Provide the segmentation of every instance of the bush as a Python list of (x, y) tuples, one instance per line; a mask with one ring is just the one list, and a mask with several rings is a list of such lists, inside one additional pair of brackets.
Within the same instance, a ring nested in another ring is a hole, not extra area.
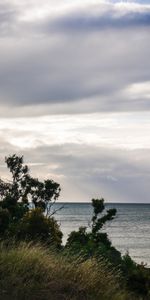
[(150, 299), (150, 270), (145, 268), (143, 265), (139, 265), (134, 262), (128, 254), (122, 258), (121, 254), (116, 248), (112, 246), (111, 242), (108, 237), (107, 233), (101, 232), (103, 225), (108, 221), (112, 220), (116, 213), (115, 209), (108, 210), (105, 214), (101, 214), (105, 208), (103, 199), (92, 199), (93, 215), (90, 229), (88, 232), (86, 227), (82, 227), (77, 231), (71, 232), (69, 236), (65, 247), (68, 252), (72, 255), (77, 253), (81, 253), (85, 260), (91, 257), (102, 257), (110, 262), (113, 266), (118, 267), (121, 271), (124, 277), (124, 281), (129, 290), (137, 294), (137, 298), (139, 294), (142, 298), (147, 300)]
[(127, 254), (123, 256), (122, 261), (121, 267), (125, 277), (127, 278), (127, 283), (128, 287), (130, 290), (134, 290), (137, 294), (142, 295), (146, 300), (149, 299), (150, 299), (150, 269), (145, 267), (142, 263), (141, 265), (135, 263), (131, 258), (128, 253)]
[(79, 252), (83, 253), (86, 258), (91, 257), (103, 256), (104, 258), (109, 260), (109, 261), (115, 265), (119, 265), (121, 262), (121, 253), (116, 249), (112, 246), (111, 242), (108, 237), (107, 233), (101, 232), (102, 227), (104, 226), (106, 222), (113, 220), (116, 214), (116, 209), (113, 209), (107, 210), (105, 214), (103, 212), (105, 208), (104, 201), (104, 199), (92, 199), (93, 212), (93, 216), (91, 221), (90, 232), (89, 230), (88, 232), (86, 227), (80, 227), (78, 231), (75, 231), (71, 232), (67, 240), (66, 247), (67, 249), (73, 253), (77, 253)]
[(21, 240), (38, 241), (45, 243), (49, 245), (50, 244), (59, 247), (61, 246), (62, 238), (62, 232), (61, 232), (58, 224), (54, 218), (44, 216), (43, 211), (43, 210), (39, 208), (36, 208), (26, 213), (20, 222), (15, 228), (15, 232), (14, 232), (17, 239)]

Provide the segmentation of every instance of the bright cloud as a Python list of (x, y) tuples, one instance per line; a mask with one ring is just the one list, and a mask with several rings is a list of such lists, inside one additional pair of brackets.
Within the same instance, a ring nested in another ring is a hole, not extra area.
[(72, 115), (59, 115), (39, 117), (34, 118), (2, 119), (0, 121), (0, 130), (2, 139), (14, 146), (21, 149), (35, 148), (41, 145), (50, 146), (69, 144), (73, 144), (98, 147), (106, 147), (114, 149), (121, 149), (123, 148), (128, 150), (139, 149), (150, 149), (150, 141), (147, 137), (150, 130), (150, 126), (149, 121), (150, 117), (150, 113), (136, 113), (133, 118), (133, 113), (111, 114), (106, 114), (94, 113), (96, 114)]

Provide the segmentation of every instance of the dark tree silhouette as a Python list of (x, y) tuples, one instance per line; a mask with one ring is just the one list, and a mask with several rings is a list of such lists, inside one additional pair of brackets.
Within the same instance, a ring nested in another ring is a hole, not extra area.
[(28, 166), (23, 164), (23, 156), (18, 156), (14, 154), (14, 155), (5, 158), (5, 161), (10, 172), (11, 172), (12, 178), (9, 182), (5, 182), (2, 180), (0, 180), (0, 237), (7, 238), (14, 237), (20, 240), (22, 239), (43, 241), (47, 243), (53, 243), (56, 247), (61, 247), (62, 235), (59, 226), (55, 220), (52, 216), (56, 211), (55, 209), (51, 210), (52, 207), (58, 198), (60, 193), (60, 185), (52, 180), (48, 180), (40, 181), (36, 178), (30, 177)]
[(113, 220), (117, 212), (117, 210), (115, 209), (111, 209), (107, 210), (106, 214), (102, 215), (104, 216), (98, 216), (104, 211), (105, 207), (104, 204), (104, 200), (103, 198), (101, 199), (92, 199), (93, 212), (92, 223), (92, 231), (93, 235), (97, 234), (99, 231), (104, 225), (107, 221), (109, 221)]
[(55, 203), (59, 196), (60, 192), (60, 185), (52, 180), (47, 179), (42, 182), (37, 179), (30, 176), (28, 166), (23, 164), (23, 156), (18, 156), (14, 154), (14, 155), (5, 158), (5, 161), (9, 170), (10, 170), (13, 179), (9, 182), (5, 182), (0, 179), (0, 198), (1, 204), (0, 202), (2, 208), (7, 208), (10, 213), (14, 219), (18, 219), (29, 209), (29, 205), (33, 205), (34, 208), (39, 207), (46, 211), (48, 216), (50, 212), (51, 206)]
[(69, 236), (66, 244), (66, 248), (71, 250), (73, 252), (80, 252), (84, 254), (84, 257), (98, 256), (101, 255), (110, 260), (111, 262), (119, 264), (121, 260), (121, 256), (120, 252), (115, 249), (112, 245), (111, 242), (108, 237), (107, 233), (101, 231), (102, 228), (106, 222), (113, 220), (116, 214), (116, 209), (110, 209), (105, 212), (107, 213), (104, 213), (105, 206), (104, 204), (104, 200), (103, 198), (101, 199), (92, 199), (93, 213), (92, 220), (91, 218), (90, 231), (89, 229), (88, 231), (86, 227), (80, 227), (78, 231), (75, 231), (71, 232)]

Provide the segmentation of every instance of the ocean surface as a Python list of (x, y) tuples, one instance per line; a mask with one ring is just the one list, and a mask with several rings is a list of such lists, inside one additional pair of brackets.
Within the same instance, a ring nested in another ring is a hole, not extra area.
[[(104, 228), (113, 244), (123, 255), (128, 251), (132, 258), (138, 263), (142, 262), (146, 263), (150, 268), (150, 204), (115, 204), (117, 203), (106, 204), (106, 209), (113, 208), (117, 208), (117, 215), (113, 221), (107, 223)], [(81, 226), (88, 226), (92, 215), (92, 208), (90, 203), (56, 203), (55, 209), (63, 205), (63, 208), (56, 213), (55, 217), (59, 223), (64, 236), (63, 237), (64, 244), (68, 235), (71, 231), (76, 230)]]

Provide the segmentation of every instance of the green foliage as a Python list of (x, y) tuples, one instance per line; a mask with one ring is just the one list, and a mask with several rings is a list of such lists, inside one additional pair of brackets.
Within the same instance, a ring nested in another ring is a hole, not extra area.
[(12, 199), (11, 195), (7, 195), (7, 196), (4, 201), (0, 203), (1, 204), (1, 208), (5, 210), (6, 208), (9, 212), (10, 216), (10, 223), (15, 223), (19, 221), (29, 209), (29, 208), (26, 204), (19, 202), (14, 204), (12, 201)]
[(5, 158), (5, 161), (9, 170), (10, 170), (13, 179), (9, 182), (5, 182), (0, 179), (0, 221), (1, 225), (0, 232), (1, 237), (9, 237), (14, 236), (15, 238), (33, 240), (37, 239), (48, 243), (52, 243), (59, 247), (60, 247), (62, 238), (62, 234), (57, 223), (54, 219), (49, 217), (51, 208), (58, 198), (60, 191), (60, 185), (52, 180), (48, 179), (42, 182), (37, 179), (30, 176), (28, 166), (23, 164), (23, 156), (18, 156), (14, 154), (14, 155)]
[(47, 244), (52, 244), (52, 245), (60, 248), (61, 247), (62, 237), (62, 232), (61, 232), (58, 224), (54, 218), (44, 216), (43, 212), (41, 208), (36, 208), (26, 213), (15, 230), (15, 234), (18, 239), (21, 240), (25, 240), (34, 241), (32, 240), (43, 242)]
[(128, 287), (130, 290), (134, 290), (137, 294), (142, 295), (146, 300), (149, 299), (150, 299), (150, 269), (146, 268), (145, 267), (143, 264), (136, 264), (131, 258), (128, 253), (127, 254), (123, 256), (122, 261), (121, 267), (124, 275), (127, 279), (127, 283)]
[(66, 244), (66, 248), (73, 252), (77, 253), (79, 251), (84, 254), (85, 257), (97, 256), (101, 255), (107, 259), (111, 262), (117, 264), (119, 264), (121, 260), (121, 255), (119, 251), (118, 251), (113, 247), (112, 246), (107, 234), (100, 231), (106, 222), (111, 220), (115, 217), (116, 213), (116, 209), (112, 209), (108, 210), (105, 214), (101, 215), (103, 212), (105, 208), (104, 203), (104, 199), (92, 199), (93, 213), (93, 215), (91, 223), (91, 230), (89, 231), (88, 232), (86, 227), (82, 227), (77, 231), (73, 231), (69, 236)]
[[(6, 157), (5, 161), (9, 170), (10, 170), (12, 177), (12, 181), (8, 183), (0, 181), (0, 194), (1, 206), (8, 209), (14, 218), (14, 207), (16, 208), (17, 204), (22, 203), (26, 209), (31, 202), (35, 207), (40, 207), (44, 209), (42, 210), (47, 210), (47, 214), (48, 213), (52, 203), (58, 199), (60, 192), (60, 185), (52, 180), (46, 180), (42, 182), (37, 179), (30, 176), (28, 166), (23, 164), (23, 156), (20, 157), (14, 154), (13, 156)], [(19, 220), (20, 216), (19, 214), (18, 218)], [(15, 218), (17, 218), (16, 214)]]
[[(15, 300), (26, 299), (45, 299), (57, 300), (61, 299), (78, 300), (126, 300), (134, 299), (128, 294), (120, 293), (120, 289), (125, 285), (118, 281), (118, 272), (114, 271), (114, 266), (121, 270), (124, 282), (130, 290), (136, 294), (135, 299), (145, 300), (150, 299), (150, 270), (146, 269), (144, 265), (137, 265), (127, 253), (123, 258), (118, 250), (113, 247), (106, 233), (102, 231), (103, 226), (109, 221), (113, 220), (116, 214), (116, 209), (110, 209), (105, 212), (104, 199), (92, 199), (93, 213), (90, 228), (80, 227), (78, 231), (73, 231), (69, 236), (66, 245), (62, 248), (62, 233), (57, 222), (50, 213), (51, 207), (59, 197), (60, 189), (60, 185), (52, 180), (46, 180), (42, 182), (37, 179), (30, 176), (28, 166), (23, 164), (23, 157), (12, 155), (5, 159), (8, 168), (12, 175), (12, 180), (9, 182), (0, 181), (0, 239), (13, 237), (17, 240), (22, 240), (38, 242), (48, 246), (52, 245), (56, 248), (64, 251), (56, 251), (55, 255), (48, 254), (46, 250), (37, 246), (25, 245), (17, 247), (7, 248), (1, 244), (0, 259), (0, 274), (4, 274), (0, 278), (0, 299), (7, 300), (14, 298)], [(80, 259), (76, 261), (76, 253), (81, 255)], [(56, 256), (57, 252), (61, 253), (61, 257)]]
[(96, 235), (106, 222), (112, 220), (115, 216), (117, 211), (115, 210), (117, 209), (109, 209), (106, 214), (100, 217), (98, 216), (104, 211), (105, 207), (104, 204), (104, 200), (103, 198), (101, 199), (92, 199), (93, 212), (92, 223), (92, 231), (93, 235)]
[(87, 227), (82, 227), (77, 231), (73, 231), (69, 236), (66, 244), (66, 248), (71, 254), (78, 253), (82, 254), (84, 260), (89, 259), (89, 257), (102, 257), (108, 261), (114, 266), (117, 266), (121, 272), (125, 282), (128, 289), (136, 294), (136, 299), (140, 295), (141, 299), (147, 300), (150, 299), (150, 270), (145, 268), (143, 265), (139, 265), (134, 262), (127, 253), (123, 258), (120, 253), (117, 249), (113, 247), (106, 233), (102, 232), (101, 230), (104, 224), (108, 221), (113, 220), (116, 214), (116, 209), (107, 210), (106, 214), (104, 211), (105, 207), (104, 203), (104, 199), (92, 199), (93, 213), (91, 224), (91, 230), (87, 231)]
[(134, 300), (123, 287), (121, 283), (120, 275), (116, 270), (111, 268), (105, 261), (101, 259), (98, 261), (94, 259), (89, 259), (83, 262), (80, 258), (72, 259), (64, 256), (60, 253), (55, 253), (39, 245), (35, 245), (23, 243), (17, 246), (13, 244), (5, 246), (2, 242), (0, 245), (0, 275), (0, 297), (1, 300), (12, 300), (10, 299), (19, 300), (66, 300)]

